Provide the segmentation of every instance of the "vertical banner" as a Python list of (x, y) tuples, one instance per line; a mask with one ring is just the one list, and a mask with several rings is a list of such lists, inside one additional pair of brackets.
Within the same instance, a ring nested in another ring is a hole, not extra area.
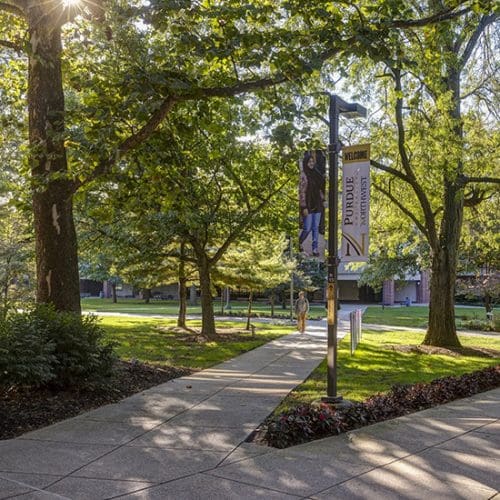
[(342, 262), (362, 262), (368, 260), (369, 235), (370, 172), (370, 143), (343, 148), (343, 156), (342, 205), (342, 239), (341, 250)]
[(314, 150), (310, 151), (306, 151), (299, 163), (300, 174), (299, 179), (299, 197), (300, 219), (299, 248), (300, 252), (306, 257), (324, 260), (325, 252), (325, 202), (326, 156), (324, 151), (320, 150)]

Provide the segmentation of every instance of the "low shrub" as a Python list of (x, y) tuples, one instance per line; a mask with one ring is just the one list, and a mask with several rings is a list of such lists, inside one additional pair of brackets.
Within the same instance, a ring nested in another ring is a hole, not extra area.
[(327, 404), (321, 404), (320, 406), (302, 405), (271, 420), (267, 424), (266, 441), (272, 446), (279, 448), (284, 448), (292, 445), (317, 439), (328, 436), (339, 434), (347, 430), (346, 424), (342, 418), (337, 414), (335, 409)]
[(81, 316), (67, 312), (56, 312), (51, 306), (39, 305), (30, 311), (10, 314), (0, 322), (0, 385), (40, 386), (49, 384), (64, 387), (100, 381), (111, 373), (114, 360), (113, 345), (103, 342), (104, 332), (97, 323), (97, 318), (92, 316)]
[(500, 318), (495, 318), (494, 320), (478, 319), (461, 319), (457, 326), (460, 328), (465, 329), (484, 331), (491, 331), (500, 332)]
[(0, 321), (0, 386), (21, 385), (19, 386), (44, 385), (56, 377), (53, 367), (57, 360), (54, 354), (55, 346), (53, 342), (47, 342), (40, 333), (35, 322), (23, 321), (27, 315), (17, 315), (16, 320), (5, 318)]
[(303, 405), (270, 419), (266, 422), (261, 440), (276, 448), (283, 448), (336, 434), (378, 422), (402, 416), (417, 411), (489, 390), (500, 386), (500, 365), (463, 375), (439, 378), (429, 383), (419, 383), (411, 385), (394, 385), (389, 392), (372, 396), (361, 403), (356, 403), (349, 407), (338, 409), (323, 403), (319, 406), (315, 405)]

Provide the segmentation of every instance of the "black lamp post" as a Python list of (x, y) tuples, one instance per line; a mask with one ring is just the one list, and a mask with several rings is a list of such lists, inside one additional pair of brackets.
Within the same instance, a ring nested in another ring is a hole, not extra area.
[(328, 257), (327, 264), (328, 274), (327, 297), (328, 302), (327, 329), (328, 333), (327, 342), (328, 346), (327, 357), (328, 370), (327, 377), (327, 396), (322, 401), (332, 403), (338, 403), (342, 402), (342, 396), (337, 395), (337, 376), (336, 372), (337, 364), (338, 293), (338, 267), (339, 261), (338, 250), (338, 158), (342, 147), (339, 138), (339, 119), (340, 113), (349, 118), (366, 117), (367, 112), (364, 107), (356, 103), (348, 103), (335, 95), (329, 94), (329, 178), (328, 201), (329, 210), (328, 231)]

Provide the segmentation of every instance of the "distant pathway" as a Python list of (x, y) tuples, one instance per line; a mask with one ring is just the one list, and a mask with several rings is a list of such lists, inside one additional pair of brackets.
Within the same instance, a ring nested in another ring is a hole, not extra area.
[[(362, 309), (363, 313), (368, 306), (367, 305), (345, 304), (339, 312), (339, 339), (341, 339), (349, 329), (349, 313), (357, 309)], [(166, 314), (136, 313), (107, 312), (89, 311), (83, 311), (88, 314), (94, 314), (99, 316), (122, 317), (144, 317), (158, 319), (162, 319), (167, 318), (172, 319), (177, 317), (176, 315)], [(387, 325), (363, 323), (362, 327), (366, 330), (385, 331), (397, 331), (420, 332), (425, 333), (427, 329), (420, 327), (411, 327)], [(325, 318), (318, 320), (308, 320), (307, 333), (315, 336), (326, 337), (327, 331), (327, 323)], [(490, 332), (470, 330), (457, 330), (458, 336), (500, 338), (500, 332)], [(254, 323), (288, 324), (293, 325), (288, 319), (278, 318), (251, 317), (251, 322)], [(216, 316), (216, 321), (220, 321), (247, 322), (247, 317), (225, 316)], [(201, 315), (188, 315), (186, 319), (191, 320), (201, 319)]]

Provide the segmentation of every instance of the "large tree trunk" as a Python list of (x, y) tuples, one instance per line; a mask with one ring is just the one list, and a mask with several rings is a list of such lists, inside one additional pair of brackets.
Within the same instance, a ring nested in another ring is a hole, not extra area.
[(61, 10), (62, 2), (30, 2), (28, 13), (30, 44), (28, 98), (29, 122), (30, 162), (32, 177), (34, 223), (36, 247), (37, 302), (52, 303), (57, 310), (81, 313), (79, 287), (77, 244), (72, 208), (73, 184), (67, 175), (67, 162), (64, 144), (65, 136), (64, 114), (65, 110), (61, 66), (61, 32), (57, 17), (62, 14)]
[(433, 249), (432, 262), (432, 271), (430, 285), (429, 323), (427, 334), (423, 342), (424, 344), (442, 347), (457, 347), (461, 345), (456, 332), (455, 315), (455, 289), (458, 252), (463, 213), (463, 197), (459, 187), (445, 180), (445, 199), (439, 246)]
[(200, 281), (202, 317), (202, 329), (201, 334), (208, 339), (213, 340), (219, 339), (216, 332), (211, 289), (210, 266), (205, 256), (203, 256), (198, 258), (198, 269)]
[(151, 295), (151, 288), (144, 288), (143, 291), (143, 298), (145, 302), (145, 304), (149, 304), (150, 303)]
[[(456, 332), (455, 315), (455, 289), (458, 254), (463, 217), (464, 203), (464, 189), (460, 182), (463, 169), (461, 159), (456, 159), (457, 163), (452, 173), (444, 173), (444, 195), (443, 212), (438, 243), (432, 250), (432, 273), (430, 287), (429, 325), (423, 344), (443, 347), (457, 347), (461, 345)], [(451, 91), (453, 105), (449, 112), (453, 125), (453, 133), (458, 141), (462, 141), (463, 133), (461, 121), (460, 96), (460, 73), (452, 69), (446, 82), (448, 87)]]
[(446, 248), (433, 256), (432, 271), (430, 286), (429, 321), (428, 331), (422, 344), (444, 347), (458, 347), (460, 344), (456, 331), (454, 312), (455, 268), (450, 261)]

